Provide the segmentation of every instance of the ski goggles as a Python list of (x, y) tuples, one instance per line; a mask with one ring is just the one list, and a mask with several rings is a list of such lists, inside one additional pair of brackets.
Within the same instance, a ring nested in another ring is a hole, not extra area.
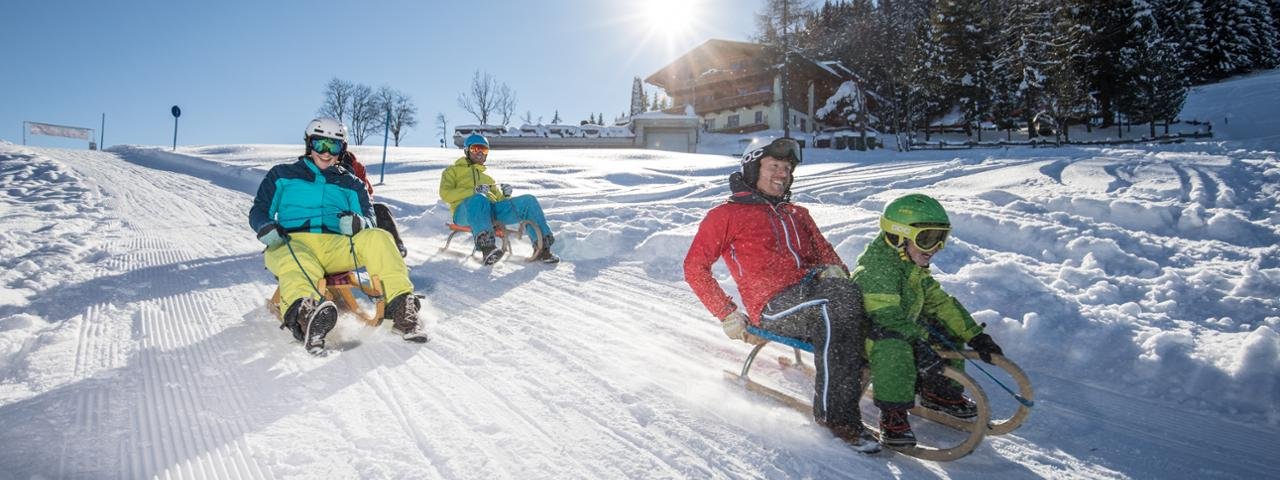
[(471, 145), (468, 149), (471, 154), (487, 154), (489, 151), (489, 147), (484, 145), (478, 144), (474, 144), (476, 145)]
[(904, 235), (907, 238), (921, 251), (927, 253), (933, 252), (939, 250), (945, 246), (945, 242), (951, 230), (949, 226), (909, 226), (910, 232)]
[(340, 140), (320, 137), (313, 137), (310, 141), (311, 150), (317, 153), (323, 154), (327, 153), (333, 155), (340, 155), (344, 150), (344, 142)]
[(750, 151), (745, 154), (742, 160), (743, 163), (757, 161), (766, 156), (781, 160), (790, 160), (798, 163), (802, 161), (802, 149), (797, 141), (788, 137), (784, 137), (775, 140), (768, 144)]

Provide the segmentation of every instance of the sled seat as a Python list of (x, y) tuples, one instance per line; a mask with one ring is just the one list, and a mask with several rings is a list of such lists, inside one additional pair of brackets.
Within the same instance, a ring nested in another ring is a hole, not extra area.
[[(973, 420), (960, 420), (916, 406), (910, 412), (914, 415), (936, 421), (967, 434), (964, 440), (950, 447), (936, 448), (920, 445), (892, 450), (914, 457), (934, 461), (950, 461), (966, 456), (978, 446), (989, 430), (990, 411), (986, 394), (973, 379), (960, 370), (947, 366), (943, 374), (964, 386), (978, 407), (978, 415)], [(758, 353), (770, 343), (777, 343), (792, 348), (795, 358), (779, 357), (779, 363), (785, 367), (801, 367), (811, 374), (815, 373), (813, 367), (805, 365), (801, 355), (802, 351), (812, 354), (814, 350), (813, 345), (798, 338), (781, 335), (748, 325), (744, 341), (754, 346), (744, 362), (740, 373), (724, 371), (726, 378), (742, 383), (749, 391), (765, 395), (806, 415), (813, 415), (813, 407), (809, 402), (759, 382), (749, 377), (749, 371)], [(870, 395), (870, 368), (864, 368), (862, 372), (862, 396)], [(781, 317), (799, 308), (822, 305), (825, 301), (807, 302), (772, 318)], [(864, 422), (864, 427), (879, 434), (878, 426)], [(943, 421), (938, 417), (944, 417), (952, 421)]]
[[(500, 241), (500, 247), (506, 256), (512, 253), (510, 237), (513, 236), (517, 239), (523, 238), (526, 227), (531, 228), (538, 234), (538, 239), (533, 248), (533, 252), (526, 261), (532, 261), (542, 246), (542, 233), (537, 224), (524, 219), (513, 229), (500, 222), (495, 221), (493, 225), (495, 235)], [(447, 221), (446, 226), (450, 231), (445, 244), (440, 250), (441, 252), (448, 251), (449, 245), (454, 237), (460, 233), (472, 233), (472, 227), (460, 225)], [(475, 253), (474, 248), (468, 256)]]
[[(386, 303), (381, 280), (377, 275), (370, 274), (369, 282), (367, 286), (361, 284), (355, 271), (348, 271), (329, 274), (320, 279), (316, 287), (327, 300), (333, 301), (340, 311), (349, 311), (356, 315), (363, 323), (375, 327), (381, 325), (385, 311)], [(279, 319), (283, 322), (283, 313), (280, 309), (280, 291), (278, 286), (268, 303), (268, 309)], [(367, 295), (374, 304), (372, 313), (365, 311), (356, 301), (352, 290), (358, 290)]]

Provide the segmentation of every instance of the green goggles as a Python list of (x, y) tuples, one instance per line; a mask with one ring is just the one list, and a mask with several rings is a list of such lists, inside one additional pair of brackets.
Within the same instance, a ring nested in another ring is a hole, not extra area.
[(894, 222), (882, 222), (882, 228), (887, 232), (899, 236), (908, 240), (918, 249), (925, 253), (931, 253), (943, 248), (951, 229), (948, 225), (905, 225)]
[(313, 137), (310, 141), (310, 146), (313, 152), (322, 154), (327, 153), (333, 155), (340, 155), (344, 150), (344, 142), (340, 140), (320, 137)]

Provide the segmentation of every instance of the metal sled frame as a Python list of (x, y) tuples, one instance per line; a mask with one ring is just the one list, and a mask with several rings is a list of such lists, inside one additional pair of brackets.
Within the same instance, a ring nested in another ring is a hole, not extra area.
[[(942, 413), (916, 406), (910, 410), (910, 414), (968, 433), (967, 437), (957, 444), (947, 447), (931, 447), (918, 445), (914, 447), (892, 448), (894, 451), (925, 460), (938, 461), (949, 461), (964, 457), (974, 450), (985, 435), (999, 435), (1008, 433), (1019, 427), (1031, 412), (1026, 405), (1021, 405), (1011, 418), (992, 422), (988, 397), (978, 384), (966, 373), (948, 366), (944, 370), (944, 375), (963, 385), (977, 406), (978, 414), (973, 420), (958, 419)], [(783, 356), (778, 359), (783, 366), (798, 366), (813, 374), (815, 369), (802, 361), (801, 350), (813, 353), (813, 346), (794, 338), (781, 336), (753, 327), (749, 327), (746, 342), (755, 345), (747, 357), (740, 373), (724, 371), (726, 378), (741, 383), (750, 391), (765, 395), (806, 415), (812, 416), (813, 408), (810, 403), (751, 379), (748, 374), (755, 358), (764, 347), (772, 342), (792, 347), (795, 358)], [(1028, 400), (1033, 400), (1033, 392), (1028, 377), (1016, 364), (1001, 355), (992, 355), (993, 363), (1007, 372), (1018, 383), (1019, 393)], [(967, 350), (962, 352), (939, 352), (940, 356), (947, 359), (978, 358), (979, 353)], [(862, 375), (863, 397), (871, 392), (869, 369), (864, 369)], [(868, 429), (879, 433), (878, 427), (864, 423)]]
[[(366, 288), (360, 284), (354, 272), (342, 272), (335, 274), (327, 275), (319, 280), (317, 287), (327, 300), (333, 301), (340, 311), (349, 311), (356, 315), (362, 323), (375, 327), (380, 326), (383, 321), (386, 305), (382, 282), (377, 275), (370, 275), (371, 288)], [(374, 302), (374, 311), (370, 314), (360, 307), (356, 301), (353, 292), (357, 288)], [(278, 286), (267, 305), (268, 309), (279, 319), (283, 321), (283, 313), (280, 309), (280, 291)]]
[[(501, 248), (505, 256), (510, 256), (512, 252), (510, 239), (513, 234), (516, 239), (522, 239), (526, 227), (531, 227), (537, 234), (537, 241), (533, 248), (533, 252), (525, 261), (531, 262), (542, 248), (543, 234), (537, 224), (528, 220), (523, 220), (513, 229), (508, 228), (502, 223), (494, 222), (494, 228), (495, 236), (501, 240)], [(441, 252), (449, 251), (449, 245), (453, 238), (460, 233), (469, 233), (473, 230), (468, 226), (463, 226), (452, 223), (446, 223), (446, 227), (451, 231), (444, 246), (440, 248)], [(466, 256), (472, 256), (477, 251), (473, 248)]]

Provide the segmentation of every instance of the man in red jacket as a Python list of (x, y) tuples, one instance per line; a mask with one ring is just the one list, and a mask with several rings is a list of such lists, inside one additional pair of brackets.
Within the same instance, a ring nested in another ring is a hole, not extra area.
[[(816, 421), (864, 453), (879, 451), (879, 445), (862, 426), (858, 400), (862, 390), (860, 380), (864, 350), (862, 298), (855, 284), (849, 280), (847, 268), (818, 228), (806, 209), (789, 202), (793, 168), (801, 161), (802, 153), (797, 141), (783, 137), (768, 144), (749, 146), (741, 160), (741, 171), (729, 175), (732, 194), (727, 202), (711, 209), (701, 223), (684, 262), (685, 279), (699, 299), (721, 323), (727, 337), (743, 340), (748, 323), (769, 332), (802, 340), (814, 346), (816, 371), (813, 413)], [(713, 278), (710, 267), (719, 259), (723, 259), (738, 287), (745, 308), (739, 308)], [(793, 307), (815, 300), (827, 301), (786, 312)]]

